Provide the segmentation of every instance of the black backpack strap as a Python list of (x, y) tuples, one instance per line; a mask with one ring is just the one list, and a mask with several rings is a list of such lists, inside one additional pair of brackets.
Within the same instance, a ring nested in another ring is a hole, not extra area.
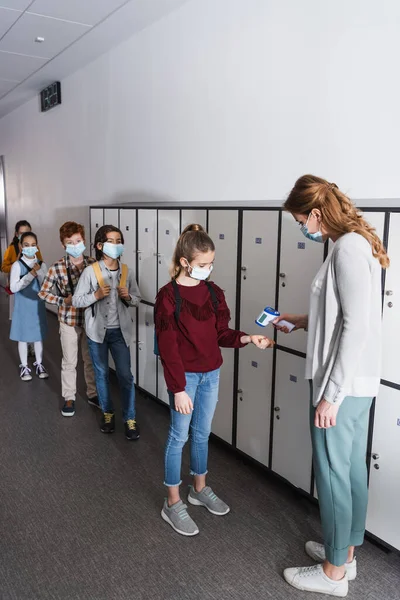
[(74, 293), (74, 286), (72, 280), (71, 272), (70, 271), (69, 267), (68, 265), (66, 269), (67, 273), (68, 282), (71, 292), (72, 296)]
[(20, 258), (19, 261), (22, 265), (24, 265), (26, 269), (27, 269), (29, 273), (30, 272), (32, 271), (32, 268), (28, 266), (22, 258)]
[(177, 323), (179, 320), (181, 309), (182, 301), (179, 290), (179, 287), (175, 279), (172, 279), (172, 284), (174, 292), (175, 300), (175, 310), (174, 315)]
[(215, 290), (212, 284), (208, 281), (205, 281), (206, 284), (210, 294), (215, 314), (217, 314), (219, 303), (218, 299), (217, 298)]

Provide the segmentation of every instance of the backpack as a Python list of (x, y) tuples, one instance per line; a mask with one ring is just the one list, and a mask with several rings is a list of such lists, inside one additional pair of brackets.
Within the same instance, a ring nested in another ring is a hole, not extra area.
[[(177, 326), (179, 323), (179, 319), (181, 310), (182, 300), (181, 295), (180, 297), (179, 287), (176, 280), (172, 280), (172, 284), (174, 292), (175, 300), (175, 308), (174, 315)], [(217, 313), (219, 302), (216, 295), (215, 290), (209, 281), (205, 281), (212, 300), (213, 308), (216, 315)], [(156, 356), (160, 356), (156, 332), (154, 329), (154, 353)]]
[[(105, 285), (99, 262), (93, 262), (92, 265), (96, 278), (99, 287), (104, 287)], [(120, 281), (118, 287), (126, 287), (129, 271), (127, 264), (120, 263), (121, 270), (121, 274)], [(129, 307), (129, 303), (125, 299), (119, 298), (126, 307)], [(91, 304), (92, 314), (94, 318), (94, 304)]]

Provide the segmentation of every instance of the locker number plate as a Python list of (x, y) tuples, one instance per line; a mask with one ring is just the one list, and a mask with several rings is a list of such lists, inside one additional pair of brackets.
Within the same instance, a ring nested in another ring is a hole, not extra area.
[(255, 238), (255, 243), (258, 244), (262, 244), (262, 238)]
[(297, 376), (293, 375), (290, 375), (290, 381), (296, 383), (297, 383)]
[(170, 235), (170, 230), (166, 230), (165, 234), (166, 232), (166, 235)]
[(400, 418), (398, 419), (397, 420), (397, 426), (400, 426)]
[(298, 249), (302, 250), (305, 249), (305, 242), (298, 242)]
[(145, 323), (146, 327), (149, 327), (150, 325), (150, 324), (147, 320)]
[(146, 234), (148, 231), (149, 233), (149, 229), (147, 226), (145, 229)]
[(257, 368), (258, 368), (258, 363), (256, 361), (252, 361), (251, 363), (252, 367)]
[(226, 239), (225, 238), (225, 234), (221, 233), (219, 235), (219, 239), (222, 240)]

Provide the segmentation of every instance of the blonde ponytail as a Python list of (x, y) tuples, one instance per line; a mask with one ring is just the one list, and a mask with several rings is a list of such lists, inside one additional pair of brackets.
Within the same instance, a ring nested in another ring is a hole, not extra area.
[(170, 271), (171, 279), (175, 279), (180, 275), (182, 268), (180, 261), (181, 258), (185, 258), (189, 264), (193, 261), (196, 255), (200, 253), (205, 253), (211, 251), (215, 251), (215, 247), (213, 242), (201, 225), (197, 224), (191, 224), (184, 229), (179, 238), (173, 255)]

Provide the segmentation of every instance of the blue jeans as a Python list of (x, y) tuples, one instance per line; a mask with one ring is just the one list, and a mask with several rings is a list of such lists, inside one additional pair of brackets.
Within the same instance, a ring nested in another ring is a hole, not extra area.
[(192, 413), (188, 415), (181, 414), (175, 410), (174, 399), (174, 394), (169, 392), (171, 412), (171, 420), (168, 439), (165, 451), (165, 479), (164, 484), (169, 487), (178, 486), (181, 482), (181, 468), (183, 448), (188, 439), (190, 433), (191, 441), (190, 464), (191, 475), (203, 475), (207, 474), (208, 452), (208, 442), (211, 431), (211, 425), (218, 399), (220, 369), (205, 373), (186, 373), (186, 392), (192, 400), (194, 407)]
[(103, 412), (112, 413), (114, 412), (113, 404), (110, 396), (109, 385), (109, 350), (115, 363), (116, 371), (121, 393), (121, 398), (123, 417), (124, 421), (135, 419), (135, 393), (134, 380), (131, 371), (131, 361), (130, 350), (127, 346), (123, 337), (121, 329), (107, 329), (104, 341), (103, 343), (97, 343), (88, 338), (89, 349), (95, 374), (97, 391), (100, 405)]

